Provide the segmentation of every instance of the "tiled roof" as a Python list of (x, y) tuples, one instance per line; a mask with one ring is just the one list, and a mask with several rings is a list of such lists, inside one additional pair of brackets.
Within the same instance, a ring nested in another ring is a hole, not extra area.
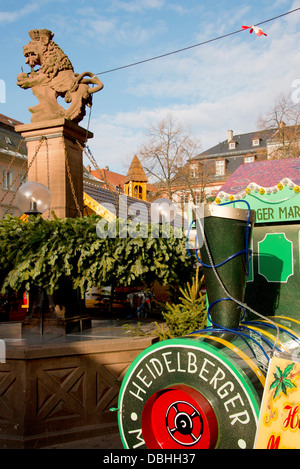
[(15, 125), (22, 123), (6, 116), (0, 113), (0, 151), (9, 155), (13, 156), (18, 148), (18, 156), (23, 156), (24, 158), (27, 154), (27, 148), (25, 142), (20, 145), (22, 139), (21, 135), (14, 130)]
[(137, 155), (135, 155), (132, 161), (124, 182), (125, 183), (127, 183), (131, 181), (136, 182), (148, 182), (148, 179), (141, 164), (139, 159), (138, 159)]
[(300, 135), (300, 126), (298, 125), (286, 126), (288, 125), (283, 124), (277, 129), (269, 139), (269, 143), (275, 143), (275, 144), (283, 140), (292, 142), (299, 139)]
[[(232, 149), (229, 149), (229, 143), (227, 139), (212, 147), (204, 152), (200, 154), (195, 158), (200, 160), (204, 159), (222, 156), (234, 156), (240, 154), (245, 154), (250, 153), (257, 152), (261, 149), (266, 148), (266, 141), (275, 133), (275, 129), (270, 130), (256, 131), (249, 133), (234, 135), (231, 142), (236, 142), (236, 148)], [(253, 139), (257, 139), (261, 140), (259, 146), (253, 146)]]
[[(140, 209), (139, 220), (148, 223), (150, 215), (150, 203), (133, 197), (126, 196), (123, 194), (119, 194), (106, 189), (101, 187), (97, 187), (93, 185), (90, 185), (84, 182), (83, 189), (87, 194), (100, 204), (120, 218), (128, 218), (128, 211), (130, 210), (130, 206), (137, 203), (141, 204)], [(133, 216), (135, 217), (138, 215), (134, 211)], [(139, 206), (135, 205), (136, 210)]]
[[(143, 200), (110, 191), (102, 187), (97, 187), (87, 182), (89, 181), (84, 181), (83, 188), (84, 192), (97, 202), (119, 218), (132, 218), (145, 223), (151, 223), (151, 203)], [(175, 216), (173, 223), (175, 227), (180, 227), (181, 229), (183, 222), (182, 215), (179, 211)], [(187, 228), (186, 224), (186, 220), (183, 225)]]
[(293, 159), (266, 160), (250, 163), (241, 164), (236, 171), (232, 174), (221, 188), (220, 191), (225, 193), (234, 195), (244, 190), (250, 183), (254, 183), (264, 188), (276, 186), (279, 182), (285, 178), (287, 178), (294, 182), (296, 185), (300, 185), (300, 158), (295, 158)]
[(0, 114), (0, 123), (4, 124), (10, 127), (14, 127), (16, 125), (22, 124), (22, 122), (16, 120), (2, 114)]
[[(102, 176), (102, 180), (106, 181), (112, 185), (112, 186), (116, 187), (120, 186), (123, 187), (125, 176), (118, 173), (116, 173), (107, 169), (100, 169), (100, 172)], [(91, 174), (100, 180), (100, 176), (98, 170), (93, 170), (92, 169)]]

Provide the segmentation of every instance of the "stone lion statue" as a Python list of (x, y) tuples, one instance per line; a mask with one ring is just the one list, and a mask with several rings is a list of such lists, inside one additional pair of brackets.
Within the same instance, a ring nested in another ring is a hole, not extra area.
[[(24, 56), (26, 57), (26, 63), (32, 68), (30, 73), (20, 73), (17, 78), (17, 85), (25, 89), (31, 88), (33, 93), (39, 101), (37, 105), (28, 109), (32, 114), (31, 122), (37, 122), (64, 117), (77, 123), (81, 121), (85, 115), (85, 107), (92, 105), (92, 94), (102, 89), (104, 85), (96, 76), (89, 72), (85, 72), (80, 74), (74, 73), (73, 67), (69, 59), (55, 42), (52, 40), (54, 35), (51, 31), (44, 29), (39, 30), (35, 29), (28, 32), (31, 40), (23, 49)], [(66, 103), (70, 104), (67, 110), (56, 101), (59, 96), (64, 98)], [(39, 70), (35, 70), (36, 66), (40, 66)], [(89, 85), (97, 85), (92, 87)]]

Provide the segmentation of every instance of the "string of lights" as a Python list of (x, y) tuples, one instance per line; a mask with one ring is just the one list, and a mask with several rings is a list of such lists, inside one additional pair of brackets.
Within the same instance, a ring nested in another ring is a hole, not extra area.
[[(100, 72), (94, 75), (101, 75), (117, 71), (124, 69), (142, 64), (148, 62), (156, 60), (172, 55), (179, 53), (198, 47), (220, 40), (221, 40), (234, 35), (240, 33), (245, 30), (241, 28), (241, 29), (207, 40), (202, 42), (173, 51), (156, 56), (118, 67)], [(255, 24), (254, 26), (259, 26), (275, 20), (291, 14), (296, 12), (300, 10), (300, 7), (299, 7), (269, 19), (260, 22)]]

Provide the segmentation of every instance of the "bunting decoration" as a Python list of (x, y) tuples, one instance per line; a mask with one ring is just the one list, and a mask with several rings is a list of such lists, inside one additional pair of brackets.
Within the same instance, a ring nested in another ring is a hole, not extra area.
[(256, 26), (252, 25), (253, 26), (242, 26), (242, 28), (243, 30), (248, 29), (250, 29), (250, 34), (254, 33), (252, 32), (254, 31), (257, 36), (263, 36), (261, 35), (267, 36), (267, 34), (262, 31), (262, 29)]

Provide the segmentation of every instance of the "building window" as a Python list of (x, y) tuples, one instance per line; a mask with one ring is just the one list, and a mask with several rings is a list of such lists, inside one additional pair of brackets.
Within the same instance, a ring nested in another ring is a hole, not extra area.
[(23, 184), (26, 183), (28, 178), (27, 179), (27, 174), (25, 177), (25, 175), (21, 173), (20, 175), (19, 173), (19, 184)]
[(229, 146), (230, 151), (231, 149), (235, 149), (236, 147), (236, 142), (231, 142), (230, 141)]
[(251, 163), (255, 161), (255, 157), (253, 156), (247, 156), (249, 157), (244, 157), (244, 163)]
[(14, 190), (13, 185), (10, 187), (13, 181), (13, 173), (14, 172), (10, 171), (3, 170), (2, 173), (3, 182), (2, 183), (2, 189), (5, 190), (9, 190), (7, 189)]
[(252, 140), (252, 146), (259, 146), (260, 144), (260, 140), (257, 138), (256, 138)]
[(196, 173), (197, 167), (196, 165), (191, 165), (190, 168), (190, 174), (192, 178), (195, 178), (196, 177)]
[(143, 191), (142, 192), (142, 187), (139, 185), (135, 185), (134, 188), (134, 197), (137, 198), (142, 199)]
[(180, 195), (180, 201), (181, 205), (184, 205), (189, 203), (189, 195), (185, 194), (181, 194), (183, 195)]
[(201, 204), (201, 194), (199, 193), (198, 192), (195, 196), (195, 201), (197, 205), (200, 204)]
[(225, 175), (225, 160), (218, 160), (220, 161), (216, 161), (215, 166), (216, 171), (215, 174), (217, 176), (221, 176)]

